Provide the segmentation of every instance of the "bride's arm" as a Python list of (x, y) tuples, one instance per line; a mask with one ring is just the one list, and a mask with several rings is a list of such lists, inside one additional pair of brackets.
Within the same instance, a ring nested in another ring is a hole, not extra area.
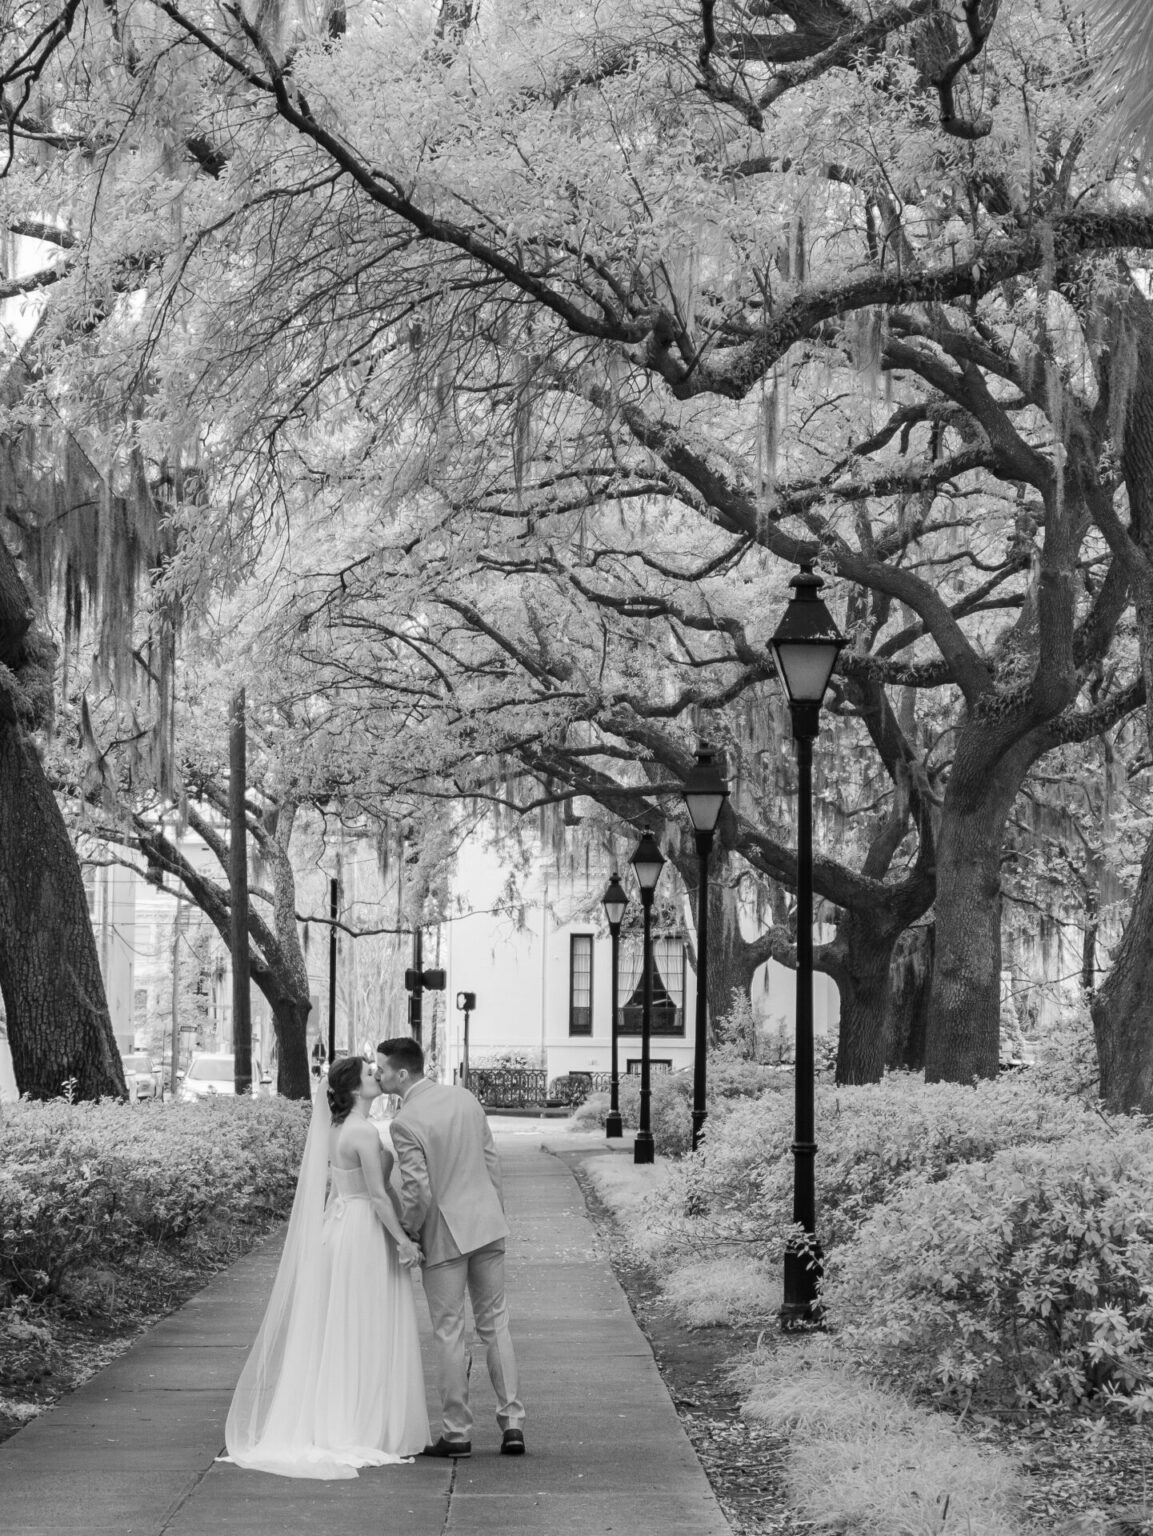
[(395, 1157), (387, 1145), (382, 1140), (381, 1147), (381, 1154), (382, 1170), (386, 1193), (403, 1228), (400, 1196), (392, 1178), (395, 1167)]
[(376, 1215), (397, 1245), (399, 1258), (403, 1264), (417, 1264), (420, 1259), (420, 1250), (405, 1233), (392, 1203), (385, 1181), (380, 1139), (374, 1128), (367, 1124), (353, 1128), (354, 1147), (365, 1176), (371, 1203)]

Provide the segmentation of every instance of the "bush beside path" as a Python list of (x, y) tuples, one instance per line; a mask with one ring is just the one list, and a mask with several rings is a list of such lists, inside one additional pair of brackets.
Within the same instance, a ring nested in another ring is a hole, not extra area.
[[(803, 1340), (781, 1338), (777, 1317), (781, 1255), (790, 1232), (792, 1096), (757, 1069), (746, 1080), (728, 1070), (712, 1104), (704, 1148), (689, 1155), (684, 1084), (656, 1082), (657, 1163), (636, 1169), (629, 1154), (603, 1157), (604, 1142), (591, 1142), (583, 1166), (612, 1222), (620, 1272), (658, 1331), (678, 1328), (712, 1344), (714, 1381), (738, 1392), (747, 1440), (730, 1432), (730, 1464), (746, 1465), (768, 1451), (774, 1482), (789, 1513), (742, 1497), (739, 1479), (727, 1503), (723, 1461), (710, 1470), (718, 1496), (742, 1536), (812, 1527), (877, 1533), (962, 1531), (968, 1536), (1025, 1536), (1044, 1530), (1068, 1536), (1146, 1536), (1153, 1531), (1153, 1131), (1144, 1119), (1103, 1117), (1095, 1105), (1023, 1076), (965, 1087), (933, 1085), (900, 1074), (863, 1089), (817, 1084), (818, 1229), (825, 1248), (829, 1332)], [(600, 1104), (590, 1100), (582, 1121), (600, 1137)], [(671, 1362), (669, 1389), (690, 1396)]]
[(223, 1098), (206, 1104), (7, 1103), (0, 1121), (0, 1440), (115, 1357), (150, 1323), (172, 1310), (269, 1233), (289, 1212), (308, 1122), (309, 1106), (281, 1100), (241, 1101)]

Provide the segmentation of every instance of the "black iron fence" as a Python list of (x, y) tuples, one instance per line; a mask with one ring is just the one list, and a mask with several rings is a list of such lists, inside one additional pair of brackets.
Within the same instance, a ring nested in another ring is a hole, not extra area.
[(492, 1108), (522, 1108), (544, 1105), (547, 1097), (547, 1073), (541, 1069), (501, 1068), (472, 1068), (469, 1074), (469, 1088), (483, 1104)]
[(611, 1074), (607, 1072), (574, 1072), (555, 1078), (550, 1090), (550, 1097), (554, 1100), (574, 1106), (581, 1104), (592, 1094), (598, 1092), (609, 1092), (611, 1084)]
[(579, 1105), (592, 1093), (610, 1091), (610, 1076), (609, 1072), (576, 1072), (559, 1076), (549, 1085), (545, 1070), (508, 1068), (472, 1068), (469, 1075), (469, 1088), (487, 1108), (528, 1108), (556, 1104)]

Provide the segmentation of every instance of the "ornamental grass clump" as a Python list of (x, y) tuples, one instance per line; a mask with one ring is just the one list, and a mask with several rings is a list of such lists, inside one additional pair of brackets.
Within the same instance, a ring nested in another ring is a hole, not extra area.
[(912, 1183), (875, 1210), (852, 1239), (829, 1255), (823, 1295), (830, 1323), (877, 1368), (889, 1370), (909, 1385), (968, 1402), (997, 1404), (1118, 1406), (1139, 1416), (1153, 1410), (1153, 1133), (1144, 1122), (1121, 1120), (1044, 1144), (1006, 1148), (987, 1161), (954, 1167), (942, 1181)]

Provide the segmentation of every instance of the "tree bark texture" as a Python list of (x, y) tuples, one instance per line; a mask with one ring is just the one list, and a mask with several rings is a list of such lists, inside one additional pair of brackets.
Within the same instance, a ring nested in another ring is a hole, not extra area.
[(840, 1006), (835, 1082), (839, 1085), (855, 1085), (880, 1081), (886, 1065), (886, 1046), (891, 1010), (891, 975), (893, 951), (903, 929), (889, 920), (887, 914), (855, 911), (842, 914), (833, 943), (825, 952), (830, 974), (838, 986)]
[(1092, 998), (1090, 1008), (1100, 1072), (1101, 1095), (1107, 1110), (1116, 1113), (1153, 1113), (1153, 943), (1153, 839), (1144, 854), (1134, 903), (1111, 971)]
[[(1091, 998), (1090, 1008), (1099, 1065), (1101, 1097), (1110, 1112), (1153, 1113), (1153, 839), (1144, 852), (1133, 904), (1110, 972)], [(1142, 668), (1146, 685), (1146, 731), (1153, 743), (1153, 454), (1153, 309), (1131, 283), (1116, 321), (1121, 333), (1114, 339), (1113, 350), (1119, 356), (1125, 345), (1136, 345), (1137, 355), (1132, 391), (1128, 399), (1121, 456), (1130, 509), (1130, 528), (1110, 541), (1125, 559), (1133, 590)], [(1082, 976), (1095, 976), (1095, 919), (1087, 929), (1082, 961)]]
[(889, 1070), (919, 1072), (924, 1071), (928, 1005), (932, 976), (935, 941), (935, 927), (932, 923), (907, 930), (900, 938), (894, 952), (891, 970), (891, 1002), (886, 1048), (886, 1064)]
[(1002, 896), (1001, 861), (1005, 826), (1009, 811), (1035, 755), (1024, 742), (1002, 756), (980, 750), (979, 726), (969, 725), (970, 741), (959, 751), (944, 799), (936, 847), (935, 947), (925, 1049), (925, 1081), (969, 1082), (998, 1075), (1000, 1050), (1000, 997)]
[(42, 723), (51, 699), (52, 651), (36, 630), (26, 590), (9, 551), (0, 538), (0, 772), (0, 982), (16, 1081), (20, 1092), (40, 1100), (61, 1095), (68, 1083), (78, 1099), (126, 1095), (123, 1069), (113, 1032), (79, 863), (29, 731), (32, 725)]
[(723, 875), (722, 856), (714, 853), (710, 869), (707, 995), (710, 1045), (716, 1045), (718, 1021), (730, 1013), (736, 992), (745, 1000), (749, 999), (754, 975), (766, 959), (763, 946), (745, 939), (741, 934), (736, 891), (730, 882), (718, 877)]

